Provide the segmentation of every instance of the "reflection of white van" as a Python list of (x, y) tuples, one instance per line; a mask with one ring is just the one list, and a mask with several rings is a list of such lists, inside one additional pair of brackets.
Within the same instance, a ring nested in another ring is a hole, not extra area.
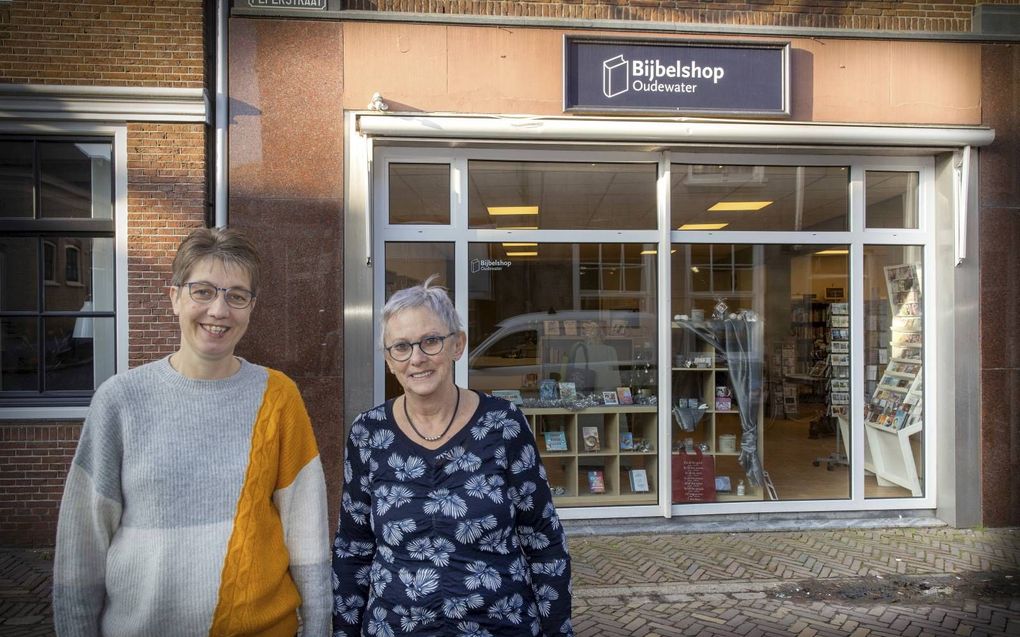
[[(590, 371), (595, 391), (614, 390), (619, 384), (649, 386), (655, 382), (655, 315), (628, 311), (567, 310), (554, 313), (533, 313), (517, 315), (500, 322), (489, 336), (469, 351), (469, 387), (484, 391), (499, 389), (522, 389), (526, 393), (537, 392), (537, 382), (544, 379), (566, 380), (572, 364)], [(589, 332), (595, 325), (601, 332), (601, 341), (589, 342), (586, 338), (586, 325)]]

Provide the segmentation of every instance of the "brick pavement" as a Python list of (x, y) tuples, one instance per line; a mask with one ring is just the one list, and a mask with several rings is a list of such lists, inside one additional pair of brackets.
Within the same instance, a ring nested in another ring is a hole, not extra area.
[[(580, 637), (606, 636), (669, 637), (680, 635), (800, 636), (929, 635), (1020, 635), (1020, 529), (963, 530), (938, 527), (777, 532), (680, 534), (578, 535), (569, 540), (574, 562), (575, 626)], [(48, 599), (51, 569), (50, 551), (0, 550), (0, 635), (33, 637), (52, 634)]]

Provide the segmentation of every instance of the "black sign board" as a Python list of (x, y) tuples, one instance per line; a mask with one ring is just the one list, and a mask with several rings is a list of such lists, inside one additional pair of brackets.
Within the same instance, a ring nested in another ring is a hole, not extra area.
[(587, 112), (609, 112), (613, 111), (781, 117), (789, 117), (789, 43), (723, 43), (668, 40), (596, 40), (566, 37), (564, 48), (564, 111)]
[(248, 0), (248, 6), (254, 8), (298, 9), (326, 10), (327, 6), (327, 0)]

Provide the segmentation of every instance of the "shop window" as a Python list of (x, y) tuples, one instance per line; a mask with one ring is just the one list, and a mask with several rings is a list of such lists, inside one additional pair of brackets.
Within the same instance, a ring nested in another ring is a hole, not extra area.
[(396, 225), (405, 224), (446, 225), (450, 224), (450, 166), (446, 164), (400, 163), (390, 163), (388, 173), (389, 195), (389, 223)]
[(867, 171), (865, 180), (866, 194), (866, 228), (918, 229), (918, 182), (919, 176), (917, 172), (897, 172)]
[(768, 166), (673, 164), (671, 168), (671, 226), (677, 230), (774, 231), (844, 231), (849, 229), (849, 169), (844, 166)]
[(922, 288), (923, 252), (921, 246), (864, 246), (865, 344), (864, 350), (865, 382), (863, 389), (865, 440), (866, 444), (865, 471), (878, 482), (866, 482), (865, 496), (869, 498), (922, 496), (924, 484), (924, 356), (925, 348), (924, 320), (925, 308)]
[(847, 246), (804, 245), (676, 244), (672, 246), (671, 396), (672, 502), (678, 504), (739, 501), (839, 499), (850, 498), (849, 433), (846, 419), (850, 412), (850, 358), (849, 251)]
[(115, 372), (114, 247), (112, 143), (95, 139), (69, 140), (10, 138), (0, 140), (0, 189), (6, 197), (0, 204), (0, 398), (4, 406), (87, 405), (95, 388)]
[(469, 164), (469, 226), (474, 228), (519, 229), (656, 229), (656, 185), (657, 169), (656, 164), (517, 162), (471, 160)]
[(656, 266), (654, 245), (646, 244), (588, 244), (538, 243), (525, 250), (496, 243), (469, 243), (469, 344), (468, 383), (471, 388), (497, 394), (521, 405), (538, 439), (558, 507), (657, 503), (658, 456), (656, 323)]
[[(455, 298), (454, 243), (428, 242), (388, 242), (384, 245), (386, 250), (385, 287), (385, 299), (388, 300), (396, 291), (422, 283), (433, 274), (440, 275), (432, 284), (444, 287), (449, 291), (451, 299)], [(385, 373), (385, 399), (397, 397), (402, 393), (402, 388), (391, 374)]]

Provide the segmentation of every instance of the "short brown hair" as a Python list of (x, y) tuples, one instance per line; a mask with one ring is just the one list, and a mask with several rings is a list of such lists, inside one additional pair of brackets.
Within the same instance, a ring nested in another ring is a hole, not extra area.
[(176, 286), (182, 285), (197, 263), (206, 258), (214, 258), (222, 262), (239, 267), (249, 275), (252, 292), (257, 294), (260, 281), (261, 258), (253, 243), (240, 231), (230, 228), (200, 228), (191, 232), (180, 244), (173, 262), (171, 285)]

